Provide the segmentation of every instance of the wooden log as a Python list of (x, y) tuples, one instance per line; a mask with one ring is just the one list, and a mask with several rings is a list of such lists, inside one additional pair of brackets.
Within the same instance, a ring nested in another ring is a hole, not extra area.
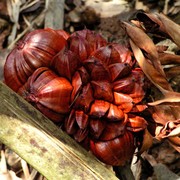
[(37, 110), (28, 103), (25, 100), (15, 93), (4, 84), (0, 81), (0, 141), (9, 147), (38, 171), (48, 179), (52, 180), (67, 179), (77, 179), (75, 180), (88, 179), (92, 180), (95, 179), (100, 179), (104, 180), (108, 179), (113, 180), (117, 179), (113, 172), (108, 169), (103, 165), (91, 154), (84, 149), (71, 138)]
[(65, 10), (64, 0), (45, 0), (46, 11), (45, 20), (44, 24), (46, 28), (59, 29), (63, 29), (64, 19), (64, 8)]

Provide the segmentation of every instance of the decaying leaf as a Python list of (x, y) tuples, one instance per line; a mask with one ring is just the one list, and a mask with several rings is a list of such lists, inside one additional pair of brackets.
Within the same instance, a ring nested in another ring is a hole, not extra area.
[(156, 45), (156, 46), (158, 53), (162, 53), (168, 49), (168, 46), (162, 45)]
[(152, 136), (146, 128), (144, 131), (143, 138), (143, 140), (142, 145), (138, 153), (139, 154), (143, 153), (145, 151), (151, 147), (153, 142), (153, 137)]
[(172, 136), (174, 137), (169, 137), (168, 139), (171, 145), (179, 152), (180, 152), (180, 137), (178, 136)]
[(167, 33), (178, 46), (179, 48), (180, 46), (180, 27), (179, 25), (175, 23), (164, 15), (165, 14), (160, 13), (162, 14), (157, 14), (158, 18), (160, 19), (165, 30), (166, 33), (167, 31)]
[(151, 113), (154, 120), (157, 124), (164, 125), (169, 121), (167, 120), (175, 120), (176, 118), (172, 112), (172, 110), (170, 106), (166, 105), (158, 105), (156, 106), (151, 109)]
[[(124, 23), (126, 28), (127, 33), (130, 38), (129, 42), (135, 57), (139, 65), (147, 77), (161, 92), (164, 96), (164, 98), (147, 104), (154, 106), (152, 113), (152, 117), (156, 124), (154, 131), (156, 139), (160, 140), (167, 137), (170, 143), (176, 150), (180, 152), (180, 119), (179, 121), (180, 115), (180, 93), (174, 92), (166, 77), (163, 69), (159, 62), (163, 63), (161, 64), (172, 63), (179, 64), (180, 57), (177, 55), (170, 54), (163, 52), (167, 50), (167, 47), (161, 46), (156, 47), (154, 43), (148, 39), (150, 39), (141, 28), (132, 26), (128, 23)], [(169, 32), (169, 25), (164, 25), (165, 21), (167, 23), (171, 20), (167, 20), (164, 15), (159, 15), (158, 18), (154, 15), (150, 15), (151, 18), (146, 23), (145, 28), (149, 28), (152, 23), (154, 29), (158, 29), (165, 33), (178, 45), (178, 41), (177, 35), (179, 34), (179, 30), (175, 30), (174, 27), (178, 27), (173, 23), (169, 22), (173, 26), (173, 32), (176, 35), (172, 35), (172, 32)], [(152, 51), (158, 52), (157, 58), (154, 56), (152, 56)], [(145, 14), (146, 19), (150, 17)], [(149, 56), (145, 53), (151, 54), (151, 56)], [(144, 38), (138, 38), (142, 36)], [(164, 104), (160, 106), (159, 104)], [(156, 22), (157, 24), (153, 23)]]
[(143, 22), (143, 24), (147, 30), (152, 32), (156, 31), (160, 31), (162, 34), (166, 34), (166, 36), (169, 36), (180, 48), (180, 26), (171, 20), (163, 14), (155, 13), (157, 14), (145, 13), (141, 13), (143, 12), (137, 14), (138, 21), (139, 20)]
[(135, 26), (133, 26), (128, 23), (124, 22), (125, 28), (128, 35), (131, 39), (139, 48), (143, 50), (147, 53), (147, 57), (149, 57), (149, 59), (152, 63), (155, 69), (157, 69), (161, 74), (165, 76), (165, 75), (160, 62), (158, 58), (158, 53), (157, 48), (149, 36), (141, 29)]
[(173, 130), (169, 133), (168, 137), (173, 136), (179, 136), (180, 134), (180, 125), (178, 123), (177, 127), (173, 128), (175, 129)]
[[(167, 68), (164, 69), (167, 77), (168, 79), (177, 78), (178, 78), (178, 75), (180, 78), (180, 66), (175, 66)], [(176, 86), (178, 90), (178, 83), (177, 81), (176, 85), (177, 83), (177, 86)]]
[[(139, 65), (142, 69), (143, 71), (151, 82), (161, 91), (164, 96), (164, 98), (160, 100), (149, 103), (149, 105), (157, 105), (163, 103), (167, 103), (170, 105), (175, 105), (175, 106), (179, 105), (180, 99), (180, 93), (176, 92), (173, 92), (173, 91), (170, 85), (165, 77), (160, 73), (147, 61), (142, 52), (134, 43), (134, 42), (130, 40), (130, 44), (136, 59), (138, 61)], [(177, 110), (175, 110), (179, 115), (180, 113), (180, 112), (177, 112)], [(177, 103), (179, 104), (174, 104)]]
[(8, 44), (12, 43), (14, 40), (16, 36), (17, 32), (17, 31), (20, 27), (19, 26), (18, 20), (19, 22), (20, 7), (22, 3), (22, 1), (18, 0), (8, 0), (7, 3), (8, 11), (11, 21), (14, 23), (13, 26), (11, 34), (8, 38)]
[(180, 102), (180, 93), (174, 92), (173, 91), (166, 78), (158, 71), (152, 66), (144, 56), (142, 52), (139, 47), (136, 46), (132, 40), (130, 40), (130, 44), (136, 59), (137, 60), (139, 65), (142, 69), (143, 71), (151, 82), (161, 91), (164, 96), (164, 98), (160, 100), (150, 103), (148, 104), (151, 105), (157, 105), (163, 103), (171, 103)]
[(17, 177), (14, 171), (10, 170), (8, 170), (5, 156), (4, 150), (1, 150), (1, 154), (0, 167), (0, 179), (3, 180), (22, 180), (21, 178)]
[(147, 103), (152, 106), (153, 106), (161, 104), (163, 104), (171, 106), (180, 107), (180, 93), (167, 91), (163, 89), (161, 89), (161, 93), (162, 91), (165, 96), (163, 99), (157, 100), (153, 102)]
[(162, 65), (173, 64), (180, 64), (180, 56), (175, 54), (165, 53), (167, 52), (163, 52), (159, 53), (159, 59)]
[(162, 88), (165, 89), (165, 88), (169, 90), (170, 91), (172, 91), (172, 89), (167, 80), (163, 75), (162, 77), (162, 74), (153, 67), (144, 56), (140, 48), (130, 39), (130, 44), (133, 51), (135, 57), (139, 65), (145, 74), (148, 78), (157, 88), (161, 90)]
[(180, 121), (179, 119), (174, 121), (173, 119), (171, 122), (171, 120), (166, 123), (161, 129), (161, 130), (157, 136), (158, 136), (162, 138), (168, 137), (179, 136), (180, 134)]
[(156, 123), (156, 127), (154, 131), (156, 139), (161, 140), (165, 138), (168, 138), (168, 140), (173, 147), (179, 152), (180, 152), (180, 121), (178, 118), (176, 121), (176, 115), (177, 114), (173, 113), (173, 108), (169, 107), (171, 106), (163, 105), (158, 105), (153, 108), (153, 111), (151, 111), (153, 119)]

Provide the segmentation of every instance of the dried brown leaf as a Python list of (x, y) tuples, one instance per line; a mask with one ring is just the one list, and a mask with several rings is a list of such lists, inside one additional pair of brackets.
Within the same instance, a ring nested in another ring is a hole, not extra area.
[(24, 13), (27, 12), (25, 13), (29, 12), (27, 13), (32, 12), (38, 10), (38, 8), (44, 3), (40, 0), (34, 0), (32, 1), (27, 1), (21, 6), (20, 11), (22, 13)]
[(176, 136), (172, 137), (169, 137), (168, 139), (172, 147), (174, 147), (179, 153), (180, 151), (180, 137)]
[(170, 64), (180, 64), (180, 55), (172, 54), (164, 52), (160, 52), (162, 53), (159, 53), (159, 59), (161, 63), (161, 64), (165, 65)]
[[(167, 77), (169, 79), (175, 78), (176, 77), (177, 79), (179, 75), (180, 77), (180, 66), (172, 66), (174, 67), (166, 68), (164, 69)], [(178, 81), (176, 84), (178, 85)], [(176, 87), (178, 88), (177, 85)]]
[(144, 131), (143, 138), (143, 140), (142, 145), (138, 153), (141, 154), (142, 153), (151, 147), (153, 142), (153, 137), (152, 136), (146, 128)]
[(173, 91), (166, 78), (158, 71), (152, 66), (144, 56), (142, 52), (138, 46), (136, 46), (132, 40), (130, 40), (130, 44), (136, 59), (137, 60), (139, 65), (145, 74), (152, 83), (161, 91), (164, 96), (164, 98), (160, 100), (149, 103), (149, 105), (153, 105), (151, 106), (157, 105), (163, 103), (168, 103), (172, 105), (175, 103), (179, 103), (180, 101), (180, 93), (174, 92)]
[(157, 14), (147, 13), (143, 13), (141, 12), (137, 14), (138, 21), (139, 19), (144, 25), (147, 31), (153, 32), (156, 33), (159, 31), (161, 34), (165, 35), (170, 38), (180, 47), (180, 26), (168, 18), (168, 17), (161, 13), (162, 14), (156, 13)]
[(176, 118), (174, 114), (173, 115), (173, 110), (171, 107), (163, 105), (159, 105), (154, 107), (152, 112), (152, 116), (154, 120), (157, 124), (156, 123), (156, 128), (154, 129), (155, 137), (156, 139), (161, 140), (165, 138), (168, 138), (168, 140), (173, 147), (179, 152), (180, 152), (180, 122), (179, 118), (178, 120), (174, 119)]
[(168, 137), (173, 136), (179, 136), (180, 134), (180, 124), (178, 127), (173, 130), (169, 133)]
[[(151, 112), (153, 120), (156, 122), (156, 128), (154, 130), (155, 135), (157, 139), (161, 140), (163, 138), (174, 136), (179, 136), (179, 127), (180, 119), (176, 120), (176, 115), (173, 111), (173, 108), (170, 107), (165, 105), (160, 105), (153, 107), (153, 108)], [(170, 134), (171, 133), (173, 134)]]
[(1, 154), (0, 167), (0, 179), (3, 180), (22, 180), (22, 179), (16, 176), (15, 172), (10, 170), (10, 171), (7, 169), (7, 165), (4, 151), (5, 150), (1, 150)]
[(133, 26), (128, 23), (124, 22), (125, 28), (128, 35), (131, 39), (138, 47), (146, 52), (149, 59), (152, 63), (154, 67), (155, 68), (163, 75), (165, 76), (165, 74), (163, 70), (160, 62), (158, 58), (158, 53), (157, 48), (149, 36), (141, 29), (135, 26)]
[(153, 107), (153, 108), (151, 112), (153, 118), (155, 122), (161, 126), (165, 125), (169, 120), (175, 120), (176, 118), (172, 112), (172, 110), (170, 106), (166, 105), (160, 105)]
[(156, 45), (156, 46), (158, 53), (162, 52), (161, 53), (167, 50), (168, 48), (168, 46), (162, 45)]
[(180, 26), (168, 18), (168, 17), (161, 13), (162, 14), (157, 14), (158, 17), (162, 23), (162, 29), (165, 30), (163, 31), (167, 33), (178, 46), (179, 48), (180, 46)]
[(8, 0), (7, 3), (8, 11), (11, 21), (14, 23), (12, 29), (11, 34), (8, 38), (8, 44), (11, 44), (14, 40), (17, 34), (17, 30), (19, 29), (19, 25), (18, 20), (19, 22), (20, 7), (22, 4), (21, 0)]
[[(167, 80), (163, 75), (162, 77), (162, 74), (153, 67), (144, 56), (140, 48), (130, 39), (130, 44), (133, 51), (135, 57), (139, 65), (145, 74), (148, 78), (157, 88), (161, 90), (164, 89), (169, 89), (167, 90), (172, 91), (172, 89)], [(164, 91), (163, 92), (164, 94)]]
[(170, 137), (175, 136), (179, 136), (180, 134), (180, 120), (171, 120), (166, 123), (165, 124), (161, 129), (157, 135), (158, 136), (162, 138)]
[[(180, 152), (180, 136), (179, 138), (180, 131), (179, 124), (180, 124), (179, 120), (176, 120), (176, 118), (179, 118), (180, 114), (180, 93), (176, 92), (173, 92), (173, 91), (167, 80), (165, 76), (161, 73), (146, 59), (141, 50), (143, 48), (138, 45), (138, 43), (133, 39), (134, 37), (128, 33), (128, 34), (131, 39), (130, 40), (130, 44), (133, 51), (135, 57), (139, 65), (145, 74), (152, 83), (161, 91), (164, 96), (164, 98), (160, 100), (150, 103), (148, 104), (150, 105), (154, 105), (154, 112), (152, 112), (152, 116), (154, 120), (156, 123), (155, 132), (156, 138), (160, 140), (163, 138), (168, 138), (168, 139), (171, 144), (176, 150)], [(156, 105), (163, 103), (164, 103), (174, 106), (176, 105), (178, 107), (171, 107), (163, 105), (159, 106)], [(179, 61), (179, 57), (175, 57), (178, 58), (174, 61)], [(163, 51), (163, 48), (159, 50)], [(159, 108), (161, 107), (165, 108), (163, 109)], [(126, 30), (127, 32), (127, 27)]]
[(156, 59), (158, 58), (158, 54), (157, 49), (153, 42), (147, 34), (141, 29), (126, 22), (123, 22), (125, 26), (126, 30), (126, 31), (128, 35), (137, 46), (141, 49), (142, 49), (148, 53), (149, 53), (152, 58), (152, 59)]
[(165, 97), (163, 99), (159, 100), (149, 103), (148, 104), (152, 106), (159, 105), (159, 104), (163, 104), (163, 103), (167, 105), (175, 106), (180, 107), (180, 93), (171, 91), (168, 91), (160, 87), (159, 90), (163, 93)]

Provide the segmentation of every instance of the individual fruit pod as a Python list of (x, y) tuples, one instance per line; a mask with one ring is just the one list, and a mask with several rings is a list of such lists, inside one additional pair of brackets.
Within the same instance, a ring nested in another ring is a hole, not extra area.
[(114, 43), (110, 43), (104, 46), (99, 48), (91, 54), (93, 56), (104, 62), (104, 64), (108, 65), (116, 63), (127, 63), (131, 68), (134, 65), (135, 61), (132, 57), (132, 53), (125, 45), (121, 44)]
[(114, 166), (123, 165), (131, 158), (134, 152), (135, 148), (134, 138), (133, 134), (129, 131), (126, 131), (125, 134), (117, 137), (108, 141), (95, 141), (91, 140), (90, 143), (91, 149), (94, 154), (103, 162)]
[(55, 55), (66, 45), (65, 35), (64, 31), (56, 31), (48, 28), (46, 29), (41, 29), (33, 31), (26, 35), (22, 40), (18, 42), (16, 46), (7, 57), (6, 62), (4, 68), (4, 73), (5, 83), (11, 88), (15, 91), (19, 91), (18, 90), (27, 80), (30, 75), (38, 68), (44, 66), (49, 66), (50, 62), (54, 56)]
[(55, 30), (59, 35), (64, 37), (64, 38), (66, 41), (69, 37), (70, 36), (69, 33), (68, 33), (65, 31), (61, 29), (56, 29), (58, 30)]
[(144, 74), (140, 68), (134, 68), (131, 73), (131, 74), (134, 79), (134, 87), (130, 93), (129, 92), (129, 96), (133, 99), (133, 103), (137, 104), (138, 103), (142, 101), (145, 96), (145, 92), (148, 86), (147, 81), (144, 75)]
[(63, 120), (65, 115), (69, 112), (70, 108), (69, 110), (70, 96), (72, 91), (72, 87), (69, 81), (63, 77), (58, 76), (52, 71), (46, 67), (41, 67), (36, 70), (29, 78), (25, 84), (19, 89), (18, 93), (31, 103), (44, 114), (49, 118), (55, 122), (59, 122)]
[(82, 62), (88, 58), (91, 54), (92, 53), (97, 49), (107, 44), (107, 42), (101, 35), (87, 29), (81, 31), (77, 31), (70, 35), (69, 40), (68, 38), (69, 45), (69, 49), (77, 54), (80, 58), (81, 62)]
[(65, 48), (61, 50), (53, 59), (51, 63), (51, 67), (61, 76), (66, 78), (71, 81), (72, 77), (77, 69), (78, 69), (79, 66), (80, 68), (80, 62), (78, 56), (77, 57), (76, 53), (72, 52), (72, 51)]
[(121, 110), (115, 105), (106, 101), (100, 100), (95, 100), (91, 107), (90, 114), (89, 112), (90, 120), (90, 141), (90, 148), (94, 155), (100, 159), (103, 162), (110, 165), (116, 166), (120, 165), (124, 165), (132, 156), (134, 152), (135, 148), (134, 135), (126, 129), (127, 118), (128, 116)]
[[(95, 136), (91, 135), (93, 136), (90, 141), (90, 148), (93, 153), (103, 162), (114, 166), (124, 165), (127, 161), (131, 159), (134, 153), (136, 146), (139, 147), (145, 142), (139, 140), (137, 137), (138, 136), (137, 132), (142, 132), (147, 131), (147, 123), (144, 118), (130, 114), (121, 114), (116, 110), (116, 106), (111, 104), (113, 108), (109, 107), (108, 114), (111, 114), (111, 116), (107, 115), (105, 119), (97, 120), (90, 120), (90, 132), (92, 131), (91, 129), (93, 129)], [(106, 119), (107, 119), (106, 123), (102, 123)]]
[(87, 40), (90, 47), (90, 53), (91, 53), (103, 46), (107, 45), (107, 41), (98, 33), (94, 32), (96, 31), (87, 30), (89, 29), (85, 29), (83, 30), (75, 32), (80, 36), (86, 39)]
[(146, 120), (142, 117), (131, 114), (130, 115), (129, 113), (127, 122), (126, 127), (127, 129), (133, 132), (138, 132), (143, 130), (146, 129), (147, 125), (147, 124)]

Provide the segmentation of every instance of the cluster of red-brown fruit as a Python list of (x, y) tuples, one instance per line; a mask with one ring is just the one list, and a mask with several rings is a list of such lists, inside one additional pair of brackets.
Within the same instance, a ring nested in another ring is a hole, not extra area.
[(98, 159), (107, 164), (116, 166), (122, 165), (133, 156), (135, 149), (139, 143), (135, 140), (136, 134), (146, 129), (147, 123), (145, 119), (137, 114), (145, 109), (147, 105), (141, 104), (145, 94), (144, 83), (145, 78), (143, 73), (140, 68), (135, 67), (135, 61), (132, 57), (132, 53), (124, 44), (109, 43), (100, 35), (87, 29), (75, 32), (70, 35), (62, 30), (43, 29), (31, 32), (24, 37), (17, 45), (8, 56), (4, 68), (4, 76), (6, 84), (38, 109), (45, 115), (54, 122), (61, 123), (62, 128), (78, 142), (87, 149), (92, 151)]

